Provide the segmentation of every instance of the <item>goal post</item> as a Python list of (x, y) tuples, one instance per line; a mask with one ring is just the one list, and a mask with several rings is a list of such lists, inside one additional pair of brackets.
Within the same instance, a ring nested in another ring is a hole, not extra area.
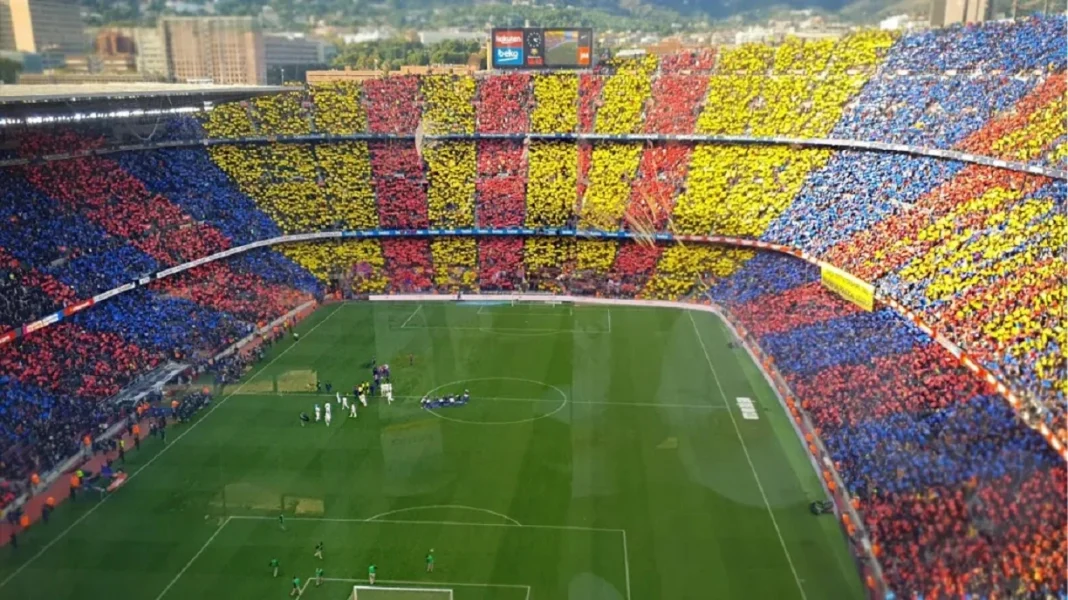
[(399, 587), (360, 585), (354, 585), (350, 600), (453, 600), (453, 590), (440, 588)]

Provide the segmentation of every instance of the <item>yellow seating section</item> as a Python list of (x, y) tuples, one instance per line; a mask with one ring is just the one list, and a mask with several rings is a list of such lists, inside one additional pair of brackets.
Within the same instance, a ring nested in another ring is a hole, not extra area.
[(527, 202), (525, 222), (528, 227), (559, 227), (565, 225), (574, 212), (577, 199), (577, 149), (575, 143), (547, 141), (545, 142), (531, 142), (529, 150)]
[(475, 224), (475, 196), (477, 169), (476, 142), (433, 142), (424, 147), (423, 155), (428, 169), (428, 189), (427, 194), (429, 223), (433, 227), (469, 227)]
[(676, 244), (665, 248), (657, 264), (657, 272), (649, 281), (641, 293), (642, 297), (676, 300), (703, 291), (717, 280), (731, 274), (745, 261), (755, 255), (752, 251), (697, 244), (688, 245)]
[(531, 131), (538, 133), (562, 133), (575, 131), (577, 126), (578, 76), (568, 73), (554, 73), (550, 74), (536, 74), (533, 79), (535, 105), (531, 115)]
[(296, 135), (307, 134), (312, 131), (312, 117), (309, 110), (305, 106), (305, 96), (303, 92), (287, 92), (270, 96), (256, 98), (250, 102), (250, 110), (252, 119), (261, 134), (270, 135)]
[(361, 101), (362, 86), (357, 82), (344, 81), (312, 86), (310, 88), (311, 97), (316, 109), (314, 119), (316, 130), (323, 133), (340, 134), (364, 133), (367, 129), (367, 115)]
[[(429, 223), (433, 227), (471, 227), (475, 221), (475, 195), (477, 171), (476, 141), (432, 141), (423, 143), (423, 157), (427, 166), (428, 189), (427, 194)], [(475, 79), (469, 76), (433, 75), (422, 78), (422, 91), (425, 102), (423, 118), (423, 131), (428, 134), (470, 134), (475, 132)]]
[(434, 282), (438, 287), (451, 291), (456, 291), (460, 289), (471, 289), (477, 286), (478, 274), (477, 243), (476, 238), (439, 238), (432, 240), (430, 248), (434, 266)]
[(759, 43), (747, 43), (731, 48), (721, 49), (717, 62), (717, 71), (723, 73), (742, 73), (758, 75), (766, 74), (774, 61), (776, 52), (774, 48), (768, 45)]
[[(1046, 154), (1057, 140), (1062, 140), (1068, 133), (1068, 122), (1065, 118), (1068, 108), (1066, 99), (1063, 94), (1030, 115), (1026, 126), (1015, 130), (994, 142), (992, 147), (996, 155), (1024, 162), (1029, 162)], [(1065, 144), (1062, 142), (1059, 148), (1053, 150), (1051, 154), (1054, 161), (1062, 160), (1065, 155)]]
[(700, 145), (694, 151), (688, 178), (688, 190), (678, 199), (673, 218), (674, 230), (680, 233), (695, 234), (718, 234), (739, 237), (759, 237), (770, 223), (792, 202), (809, 172), (825, 163), (831, 153), (827, 150), (807, 148), (797, 149), (784, 146), (760, 147)]
[(614, 264), (619, 242), (603, 240), (580, 240), (576, 240), (576, 264), (578, 269), (595, 271), (599, 273), (607, 273)]
[(232, 102), (215, 106), (202, 124), (209, 137), (220, 138), (239, 137), (253, 135), (257, 132), (253, 125), (247, 104), (243, 102)]
[[(1068, 360), (1068, 330), (1062, 320), (1065, 303), (1063, 260), (1059, 258), (1068, 240), (1068, 221), (1055, 199), (1038, 196), (1024, 198), (1023, 192), (997, 187), (964, 203), (920, 232), (917, 238), (929, 244), (930, 250), (910, 262), (899, 273), (904, 283), (924, 284), (925, 297), (948, 306), (939, 322), (961, 325), (967, 330), (981, 330), (989, 339), (989, 343), (975, 342), (975, 348), (998, 348), (1007, 355), (1034, 362), (1039, 377), (1047, 381), (1057, 381), (1058, 388), (1068, 393), (1068, 384), (1057, 374), (1063, 371)], [(1058, 354), (1052, 345), (1053, 341), (1061, 350)]]
[[(381, 247), (377, 240), (346, 240), (342, 241), (317, 241), (278, 245), (277, 249), (324, 281), (336, 277), (346, 281), (351, 279), (353, 289), (359, 292), (372, 293), (380, 293), (386, 291), (387, 281), (383, 274), (384, 260)], [(367, 273), (358, 273), (362, 269)]]
[(470, 76), (438, 75), (429, 75), (421, 78), (421, 89), (424, 100), (424, 107), (422, 121), (424, 133), (429, 135), (442, 134), (471, 134), (475, 132), (475, 101), (476, 83), (474, 78)]
[(535, 289), (540, 291), (557, 292), (564, 292), (564, 288), (546, 275), (559, 272), (574, 261), (575, 253), (575, 244), (573, 239), (565, 238), (529, 238), (524, 241), (524, 257), (527, 277), (535, 284)]
[(377, 208), (371, 180), (371, 169), (368, 143), (362, 142), (342, 142), (316, 145), (314, 151), (325, 180), (325, 194), (334, 210), (335, 217), (345, 224), (347, 229), (373, 229), (379, 225)]

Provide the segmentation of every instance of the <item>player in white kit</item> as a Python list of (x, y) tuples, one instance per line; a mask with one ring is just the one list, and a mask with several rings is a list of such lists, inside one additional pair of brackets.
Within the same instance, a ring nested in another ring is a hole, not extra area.
[(390, 405), (393, 401), (392, 384), (388, 382), (382, 384), (382, 393), (386, 397), (388, 405), (389, 403)]
[[(321, 416), (321, 409), (320, 405), (316, 403), (314, 406), (315, 421), (319, 423)], [(326, 405), (329, 406), (328, 402)]]
[(325, 416), (324, 420), (326, 425), (329, 426), (332, 419), (331, 408), (328, 402), (326, 405)]
[(341, 399), (342, 407), (344, 408), (348, 408), (349, 404), (347, 396), (342, 396)]
[(340, 392), (336, 392), (336, 401), (339, 405), (341, 403), (342, 399)]
[(359, 401), (365, 408), (367, 405), (367, 401), (366, 392), (361, 389), (359, 396)]
[(356, 418), (357, 416), (357, 406), (358, 406), (357, 402), (352, 402), (350, 406), (349, 405), (350, 411), (350, 417)]

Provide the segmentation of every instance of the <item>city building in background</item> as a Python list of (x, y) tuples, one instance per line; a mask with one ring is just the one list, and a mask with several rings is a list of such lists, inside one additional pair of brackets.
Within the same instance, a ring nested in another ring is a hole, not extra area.
[(993, 3), (988, 0), (931, 0), (930, 23), (932, 27), (945, 27), (950, 25), (966, 23), (981, 23), (992, 18)]
[(80, 7), (77, 0), (0, 0), (0, 50), (41, 55), (45, 69), (63, 65), (67, 55), (86, 54), (88, 42), (80, 15)]
[(133, 37), (136, 50), (136, 67), (138, 72), (147, 78), (160, 78), (167, 81), (172, 77), (170, 69), (165, 41), (161, 26), (152, 28), (137, 28), (133, 30)]
[(309, 37), (302, 33), (270, 33), (264, 35), (263, 43), (267, 74), (267, 84), (279, 84), (289, 81), (304, 81), (309, 70), (324, 69), (332, 60), (337, 53), (335, 45)]
[(178, 82), (201, 82), (221, 84), (263, 85), (267, 80), (263, 32), (258, 21), (251, 17), (164, 17), (159, 22), (164, 41), (170, 75)]

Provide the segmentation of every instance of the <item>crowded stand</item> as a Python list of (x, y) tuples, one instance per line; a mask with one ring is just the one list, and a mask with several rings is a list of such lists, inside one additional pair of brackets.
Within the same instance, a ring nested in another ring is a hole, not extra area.
[[(1065, 108), (1065, 18), (1053, 17), (901, 35), (863, 30), (835, 40), (800, 41), (615, 61), (595, 73), (387, 76), (356, 83), (337, 83), (216, 107), (199, 124), (177, 119), (175, 128), (212, 137), (372, 133), (376, 140), (213, 145), (206, 149), (149, 150), (64, 161), (62, 170), (36, 165), (0, 171), (0, 246), (0, 333), (152, 272), (250, 242), (286, 234), (324, 231), (527, 227), (634, 232), (638, 239), (625, 242), (544, 235), (330, 240), (287, 243), (198, 267), (118, 297), (2, 348), (0, 362), (0, 478), (49, 467), (77, 448), (80, 436), (113, 418), (102, 402), (166, 360), (198, 364), (265, 324), (334, 290), (347, 299), (365, 294), (521, 290), (693, 301), (709, 298), (724, 309), (782, 378), (825, 445), (875, 544), (887, 586), (901, 597), (1058, 597), (1065, 594), (1065, 461), (998, 396), (931, 337), (885, 304), (868, 312), (833, 295), (820, 283), (819, 268), (792, 257), (701, 242), (653, 243), (649, 234), (719, 235), (768, 241), (801, 250), (851, 272), (914, 312), (1043, 412), (1044, 421), (1068, 440), (1065, 305), (1066, 185), (1063, 180), (944, 159), (906, 154), (777, 145), (425, 139), (436, 134), (576, 132), (831, 137), (945, 148), (1063, 168), (1068, 154)], [(28, 158), (63, 148), (95, 148), (100, 139), (64, 133), (26, 136), (17, 151)], [(225, 362), (212, 367), (231, 382), (241, 370)]]
[(358, 82), (343, 81), (311, 86), (309, 90), (315, 108), (313, 115), (316, 131), (325, 133), (338, 134), (363, 133), (367, 128), (367, 118), (366, 111), (361, 103), (362, 88)]
[(966, 597), (1058, 597), (1065, 593), (1066, 487), (1064, 462), (1035, 431), (1022, 426), (1004, 400), (987, 394), (986, 387), (923, 332), (884, 311), (867, 313), (845, 304), (819, 284), (819, 269), (788, 257), (764, 253), (710, 288), (710, 297), (728, 310), (784, 377), (825, 444), (868, 529), (890, 591), (901, 597), (951, 598)]

